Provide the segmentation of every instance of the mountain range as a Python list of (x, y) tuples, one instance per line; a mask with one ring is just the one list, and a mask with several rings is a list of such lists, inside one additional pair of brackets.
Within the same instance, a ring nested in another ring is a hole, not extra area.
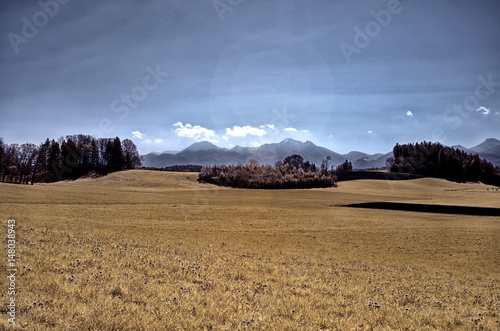
[(500, 141), (493, 138), (489, 138), (480, 144), (476, 146), (470, 148), (466, 148), (460, 145), (455, 145), (451, 147), (457, 148), (471, 154), (479, 154), (480, 157), (485, 159), (490, 162), (496, 166), (500, 166)]
[[(326, 148), (318, 146), (310, 141), (302, 142), (288, 138), (278, 143), (265, 144), (258, 147), (246, 147), (236, 146), (231, 149), (222, 148), (206, 141), (195, 143), (179, 152), (150, 153), (143, 156), (145, 167), (154, 167), (159, 168), (171, 166), (192, 164), (201, 165), (217, 165), (246, 164), (250, 159), (254, 159), (260, 163), (273, 165), (276, 161), (282, 160), (287, 156), (293, 154), (300, 154), (304, 159), (319, 165), (326, 156), (330, 156), (333, 164), (337, 165), (342, 163), (346, 160), (351, 161), (354, 169), (382, 168), (386, 166), (386, 159), (392, 156), (392, 151), (384, 154), (376, 154), (370, 155), (356, 150), (346, 154), (340, 154)], [(476, 146), (468, 148), (459, 145), (451, 146), (472, 154), (479, 154), (481, 158), (485, 158), (496, 166), (500, 166), (500, 140), (491, 138)]]

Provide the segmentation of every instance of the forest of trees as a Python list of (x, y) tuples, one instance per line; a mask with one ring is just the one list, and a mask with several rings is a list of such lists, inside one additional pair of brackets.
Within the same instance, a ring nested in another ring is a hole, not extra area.
[(333, 171), (327, 169), (329, 160), (325, 159), (320, 169), (317, 169), (315, 164), (303, 160), (302, 156), (298, 155), (290, 155), (283, 160), (276, 162), (275, 166), (266, 165), (260, 166), (256, 160), (251, 160), (244, 166), (240, 164), (233, 166), (209, 166), (203, 167), (198, 177), (199, 182), (216, 184), (222, 186), (228, 186), (238, 188), (279, 189), (308, 188), (328, 187), (335, 186), (336, 177)]
[(204, 166), (198, 165), (175, 165), (173, 166), (169, 166), (161, 168), (157, 167), (143, 167), (140, 169), (157, 171), (178, 172), (200, 172), (203, 167)]
[(336, 167), (336, 173), (348, 173), (353, 171), (353, 167), (351, 162), (347, 160), (345, 162), (341, 164)]
[(438, 143), (425, 142), (421, 143), (400, 145), (396, 144), (393, 150), (394, 157), (386, 160), (392, 172), (408, 173), (421, 175), (427, 177), (437, 177), (459, 182), (474, 182), (479, 181), (490, 184), (500, 186), (500, 175), (496, 173), (495, 167), (484, 159), (481, 160), (478, 154), (472, 155), (460, 150), (444, 146)]
[(75, 179), (88, 174), (93, 173), (101, 175), (116, 171), (140, 167), (142, 162), (135, 144), (129, 138), (122, 141), (118, 138), (101, 138), (97, 139), (88, 135), (72, 135), (56, 140), (47, 140), (38, 146), (32, 143), (18, 144), (6, 144), (0, 137), (0, 181), (4, 182), (26, 184), (38, 182), (51, 182), (70, 179)]

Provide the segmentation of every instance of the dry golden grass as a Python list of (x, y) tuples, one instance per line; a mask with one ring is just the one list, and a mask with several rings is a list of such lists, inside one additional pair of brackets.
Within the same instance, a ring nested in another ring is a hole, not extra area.
[[(424, 179), (400, 182), (363, 181), (341, 182), (337, 188), (325, 189), (278, 191), (233, 189), (197, 184), (196, 174), (128, 171), (101, 178), (31, 186), (0, 184), (0, 219), (6, 225), (9, 217), (16, 220), (18, 258), (16, 327), (9, 325), (6, 314), (7, 292), (6, 264), (1, 266), (0, 329), (129, 330), (135, 329), (168, 330), (186, 329), (227, 330), (420, 330), (424, 329), (499, 330), (500, 218), (354, 209), (338, 206), (350, 202), (389, 201), (499, 207), (500, 192), (482, 184), (460, 184), (434, 179)], [(6, 226), (2, 226), (2, 237), (6, 237)]]

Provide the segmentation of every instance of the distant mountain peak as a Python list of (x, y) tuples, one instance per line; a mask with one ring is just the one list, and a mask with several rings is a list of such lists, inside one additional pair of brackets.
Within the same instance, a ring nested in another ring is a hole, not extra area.
[(194, 152), (204, 150), (219, 149), (219, 147), (212, 143), (207, 141), (202, 141), (193, 144), (183, 150), (184, 151), (190, 151)]
[(302, 144), (302, 142), (297, 140), (295, 140), (291, 138), (288, 138), (284, 139), (284, 140), (280, 142), (280, 144), (284, 143), (297, 144), (295, 145)]
[(485, 141), (478, 145), (470, 148), (470, 150), (471, 150), (477, 153), (482, 153), (487, 152), (494, 149), (499, 148), (500, 145), (500, 141), (494, 138), (489, 138), (485, 140)]

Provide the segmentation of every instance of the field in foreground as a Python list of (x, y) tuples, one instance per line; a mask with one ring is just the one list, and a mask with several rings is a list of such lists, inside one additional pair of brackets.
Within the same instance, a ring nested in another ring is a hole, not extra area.
[[(391, 182), (365, 180), (339, 183), (338, 188), (282, 191), (233, 189), (197, 184), (196, 174), (126, 171), (102, 178), (29, 186), (0, 184), (0, 219), (3, 223), (1, 235), (6, 238), (7, 219), (16, 219), (17, 249), (17, 315), (15, 328), (28, 330), (67, 329), (111, 330), (122, 329), (312, 330), (431, 329), (496, 330), (500, 328), (500, 217), (486, 217), (347, 208), (339, 205), (368, 202), (393, 202), (494, 207), (499, 207), (500, 191), (483, 184), (460, 184), (434, 179)], [(4, 256), (0, 270), (0, 329), (13, 328), (7, 321), (7, 267)]]

